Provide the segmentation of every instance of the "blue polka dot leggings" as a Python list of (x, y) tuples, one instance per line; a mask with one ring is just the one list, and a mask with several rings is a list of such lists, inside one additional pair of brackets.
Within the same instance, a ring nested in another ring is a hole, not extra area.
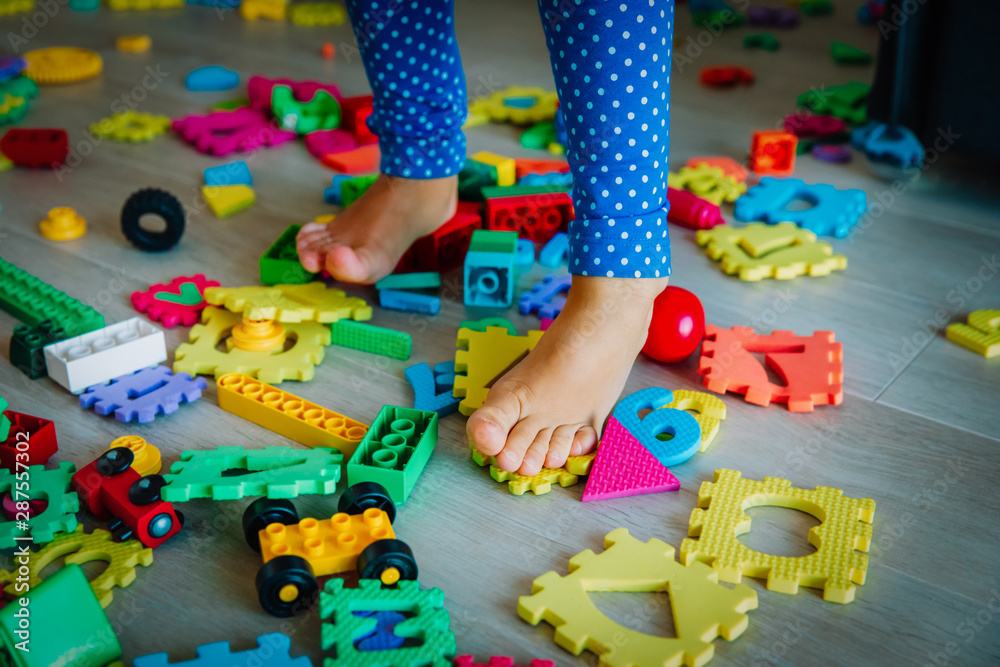
[[(666, 277), (670, 272), (666, 186), (669, 120), (669, 90), (674, 0), (538, 0), (567, 137), (567, 156), (574, 178), (573, 198), (577, 218), (570, 223), (570, 272), (580, 275), (645, 278)], [(466, 87), (454, 30), (454, 0), (346, 0), (375, 101), (369, 126), (379, 136), (383, 173), (415, 179), (440, 178), (457, 174), (465, 163), (466, 141), (461, 128), (467, 115)]]

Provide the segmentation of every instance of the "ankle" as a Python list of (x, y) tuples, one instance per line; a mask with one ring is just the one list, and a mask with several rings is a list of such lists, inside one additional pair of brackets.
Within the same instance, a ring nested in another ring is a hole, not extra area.
[(653, 302), (668, 284), (668, 278), (642, 279), (574, 275), (571, 289), (567, 298), (566, 308), (581, 308), (604, 312), (617, 318), (625, 317), (646, 320), (651, 316)]

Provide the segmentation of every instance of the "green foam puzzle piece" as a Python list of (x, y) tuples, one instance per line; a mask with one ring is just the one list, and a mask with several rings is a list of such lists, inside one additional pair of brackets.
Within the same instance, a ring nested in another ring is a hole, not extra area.
[(378, 483), (385, 487), (395, 504), (403, 504), (408, 497), (435, 448), (438, 438), (438, 413), (394, 406), (383, 406), (381, 410), (347, 464), (348, 485), (369, 481)]
[(776, 51), (780, 49), (780, 41), (774, 35), (764, 32), (745, 36), (743, 40), (743, 47), (748, 49), (757, 48), (769, 51)]
[(292, 130), (301, 135), (318, 130), (335, 129), (340, 125), (341, 111), (339, 103), (327, 90), (317, 90), (311, 100), (304, 102), (295, 99), (291, 87), (284, 85), (276, 85), (272, 90), (271, 103), (272, 111), (279, 124), (285, 129)]
[(30, 326), (36, 326), (46, 319), (51, 320), (54, 327), (61, 327), (68, 338), (73, 337), (105, 327), (104, 317), (94, 309), (67, 295), (7, 261), (0, 259), (0, 308)]
[(797, 99), (797, 104), (817, 114), (827, 114), (835, 116), (855, 125), (859, 125), (865, 123), (867, 119), (867, 102), (870, 91), (870, 85), (858, 82), (851, 82), (846, 84), (817, 89), (815, 88), (800, 95)]
[(42, 512), (32, 515), (26, 531), (22, 521), (0, 521), (0, 549), (15, 547), (18, 543), (17, 537), (31, 536), (33, 543), (38, 544), (53, 541), (57, 533), (74, 531), (78, 523), (75, 514), (79, 509), (79, 499), (70, 485), (75, 468), (73, 463), (64, 461), (55, 469), (45, 470), (44, 465), (28, 466), (27, 477), (30, 483), (26, 498), (22, 495), (23, 491), (15, 491), (15, 473), (5, 469), (0, 470), (0, 496), (10, 492), (15, 501), (29, 500), (45, 500), (48, 504)]
[(869, 65), (872, 61), (872, 55), (860, 49), (838, 41), (833, 41), (831, 44), (831, 56), (836, 63), (844, 65)]
[(412, 339), (410, 334), (403, 332), (351, 320), (340, 320), (331, 324), (332, 344), (353, 349), (381, 355), (396, 359), (405, 360), (409, 358), (412, 348)]
[(159, 292), (154, 294), (154, 298), (171, 303), (175, 303), (180, 305), (195, 306), (202, 302), (202, 295), (196, 284), (191, 282), (187, 282), (179, 284), (179, 294), (167, 292)]

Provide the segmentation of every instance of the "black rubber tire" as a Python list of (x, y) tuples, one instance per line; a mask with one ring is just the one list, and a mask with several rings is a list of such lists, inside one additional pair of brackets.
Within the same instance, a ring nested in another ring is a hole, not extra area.
[(363, 550), (357, 559), (356, 566), (360, 579), (380, 579), (382, 571), (394, 566), (400, 573), (400, 580), (417, 580), (418, 570), (415, 558), (410, 548), (404, 541), (396, 539), (384, 539), (375, 541)]
[[(126, 200), (121, 213), (121, 224), (123, 233), (132, 245), (143, 251), (156, 252), (168, 250), (177, 244), (183, 234), (185, 226), (185, 215), (183, 206), (177, 198), (168, 192), (154, 188), (145, 188), (134, 193)], [(161, 232), (153, 232), (142, 228), (140, 222), (141, 216), (151, 213), (162, 218), (166, 224), (166, 229)]]
[(299, 520), (296, 508), (289, 500), (280, 499), (259, 498), (249, 505), (244, 513), (242, 521), (245, 540), (254, 551), (260, 553), (260, 531), (272, 523), (281, 523), (285, 525), (297, 524)]
[[(301, 614), (309, 610), (314, 603), (318, 593), (318, 585), (308, 561), (296, 555), (283, 555), (266, 562), (258, 571), (255, 582), (261, 607), (268, 613), (274, 616), (283, 618)], [(286, 602), (279, 597), (280, 590), (290, 583), (298, 588), (298, 594), (293, 600)]]
[(151, 504), (161, 499), (161, 490), (166, 484), (165, 478), (158, 474), (151, 474), (143, 477), (136, 481), (130, 488), (128, 494), (129, 501), (136, 505), (141, 506)]
[(380, 484), (373, 482), (361, 482), (351, 486), (343, 493), (338, 501), (338, 512), (354, 515), (362, 514), (366, 509), (373, 508), (384, 510), (388, 516), (390, 524), (394, 522), (396, 511), (395, 505), (386, 489)]
[(126, 447), (117, 447), (107, 451), (99, 457), (96, 463), (97, 472), (105, 477), (111, 477), (120, 474), (129, 468), (132, 464), (134, 460), (134, 453)]

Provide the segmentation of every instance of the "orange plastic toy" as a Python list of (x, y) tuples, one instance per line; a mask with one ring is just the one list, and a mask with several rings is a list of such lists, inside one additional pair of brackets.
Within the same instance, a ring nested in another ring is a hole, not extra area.
[(786, 176), (790, 175), (794, 172), (796, 152), (798, 138), (793, 134), (779, 130), (756, 131), (752, 138), (749, 167), (759, 175)]
[(699, 79), (702, 84), (710, 87), (723, 88), (733, 87), (739, 84), (749, 85), (754, 83), (754, 75), (752, 71), (745, 68), (733, 66), (705, 67), (699, 72)]
[(360, 174), (377, 172), (380, 158), (380, 152), (377, 144), (372, 144), (346, 151), (327, 154), (321, 158), (323, 164), (345, 174)]

